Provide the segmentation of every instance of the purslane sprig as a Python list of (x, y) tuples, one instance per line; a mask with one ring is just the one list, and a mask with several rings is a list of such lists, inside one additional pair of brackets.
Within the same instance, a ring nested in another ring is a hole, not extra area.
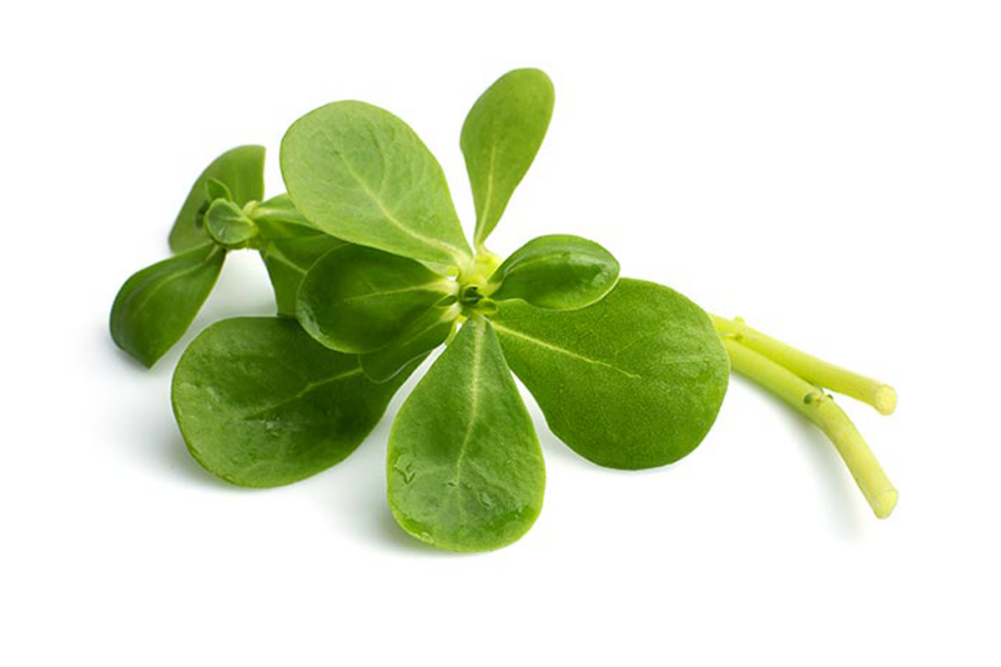
[(222, 157), (196, 183), (171, 236), (175, 265), (147, 280), (129, 279), (113, 309), (112, 330), (119, 345), (150, 364), (181, 336), (210, 290), (228, 249), (260, 250), (274, 286), (280, 318), (235, 318), (211, 325), (192, 342), (177, 365), (172, 390), (174, 412), (188, 448), (205, 469), (234, 484), (259, 487), (282, 485), (316, 474), (348, 456), (375, 426), (396, 390), (434, 349), (447, 345), (404, 403), (391, 428), (387, 465), (389, 505), (399, 525), (418, 539), (454, 551), (494, 550), (520, 538), (541, 511), (546, 472), (536, 432), (512, 377), (512, 370), (532, 393), (553, 433), (578, 454), (602, 466), (631, 470), (666, 465), (692, 452), (712, 428), (726, 392), (731, 366), (783, 397), (830, 435), (879, 516), (889, 515), (897, 495), (853, 426), (818, 386), (872, 399), (886, 413), (889, 393), (734, 322), (710, 317), (692, 301), (662, 285), (619, 277), (619, 264), (604, 247), (567, 233), (535, 237), (502, 261), (485, 243), (538, 152), (551, 118), (555, 94), (546, 74), (526, 68), (502, 76), (477, 100), (464, 123), (460, 139), (477, 217), (471, 246), (463, 233), (443, 171), (413, 130), (390, 112), (361, 102), (334, 102), (294, 122), (282, 141), (281, 168), (288, 194), (263, 203), (258, 168)]
[(211, 163), (194, 183), (170, 232), (169, 245), (175, 256), (137, 272), (121, 288), (112, 307), (110, 326), (112, 338), (119, 347), (148, 367), (153, 366), (184, 334), (211, 292), (222, 269), (227, 252), (247, 248), (259, 251), (270, 275), (280, 313), (292, 315), (299, 283), (312, 263), (326, 252), (344, 243), (309, 226), (285, 194), (263, 201), (265, 148), (259, 146), (242, 146), (226, 152)]

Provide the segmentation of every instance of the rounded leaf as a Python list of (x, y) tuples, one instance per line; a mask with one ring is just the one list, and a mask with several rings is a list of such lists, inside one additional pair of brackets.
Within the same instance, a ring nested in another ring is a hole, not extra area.
[(596, 243), (580, 237), (568, 235), (549, 235), (533, 239), (513, 253), (501, 264), (491, 277), (484, 294), (496, 301), (520, 299), (538, 307), (556, 310), (570, 310), (584, 307), (601, 299), (615, 286), (619, 273), (619, 264), (609, 252)]
[(205, 245), (160, 262), (137, 272), (126, 281), (115, 298), (110, 317), (110, 331), (115, 344), (149, 368), (178, 341), (189, 327), (214, 286), (224, 263), (226, 250), (214, 245)]
[(258, 228), (255, 224), (243, 211), (240, 207), (233, 203), (224, 199), (216, 199), (209, 207), (204, 218), (204, 225), (210, 236), (215, 242), (230, 250), (245, 247), (258, 233)]
[(470, 252), (454, 207), (442, 169), (432, 154), (409, 126), (388, 111), (361, 102), (345, 101), (330, 104), (315, 110), (296, 121), (283, 138), (281, 152), (282, 174), (289, 194), (300, 212), (317, 228), (346, 241), (437, 264), (463, 266), (469, 262)]
[(503, 302), (492, 320), (511, 368), (533, 394), (554, 434), (579, 454), (602, 466), (626, 469), (648, 468), (675, 462), (695, 449), (712, 427), (724, 397), (729, 379), (729, 360), (708, 316), (695, 304), (670, 288), (643, 281), (624, 279), (604, 299), (582, 310), (556, 312), (544, 311), (520, 302)]
[(395, 392), (410, 372), (401, 373), (393, 382), (375, 385), (364, 376), (356, 356), (334, 352), (318, 344), (292, 320), (283, 318), (235, 318), (215, 323), (200, 334), (188, 347), (174, 372), (171, 397), (177, 422), (191, 455), (208, 471), (233, 484), (254, 487), (272, 487), (301, 480), (340, 462), (356, 449), (380, 419)]
[(469, 175), (477, 218), (474, 243), (479, 247), (498, 223), (513, 193), (534, 160), (546, 133), (552, 114), (555, 99), (553, 84), (545, 73), (537, 69), (518, 69), (505, 74), (486, 90), (471, 108), (463, 125), (460, 143)]
[(388, 468), (388, 489), (390, 506), (396, 520), (410, 534), (437, 547), (458, 551), (482, 551), (500, 548), (514, 542), (529, 530), (541, 510), (545, 484), (545, 468), (541, 450), (533, 425), (506, 364), (499, 343), (488, 321), (479, 316), (468, 321), (407, 399), (394, 422), (389, 441)]
[(303, 327), (317, 340), (329, 348), (348, 353), (369, 353), (384, 347), (429, 308), (456, 290), (456, 283), (432, 271), (417, 261), (371, 248), (349, 244), (329, 252), (314, 263), (303, 280), (298, 293), (297, 315)]

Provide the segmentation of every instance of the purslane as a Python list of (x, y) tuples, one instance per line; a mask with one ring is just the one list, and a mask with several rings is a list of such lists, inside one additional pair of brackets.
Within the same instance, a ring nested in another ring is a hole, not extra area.
[(898, 495), (858, 432), (822, 388), (867, 400), (886, 415), (893, 411), (896, 394), (887, 386), (819, 361), (735, 321), (711, 317), (690, 300), (662, 285), (619, 277), (619, 264), (603, 246), (573, 235), (537, 236), (503, 261), (484, 246), (543, 142), (555, 104), (552, 83), (542, 71), (522, 68), (505, 74), (476, 101), (463, 126), (460, 140), (477, 213), (472, 246), (465, 239), (441, 165), (409, 126), (388, 111), (357, 101), (335, 102), (303, 116), (285, 133), (280, 158), (287, 194), (263, 200), (263, 148), (243, 146), (221, 156), (197, 179), (169, 237), (175, 256), (139, 272), (125, 283), (112, 308), (111, 331), (117, 345), (149, 367), (180, 339), (214, 285), (227, 252), (245, 247), (260, 252), (275, 291), (277, 318), (233, 318), (211, 325), (188, 345), (173, 375), (172, 400), (177, 423), (192, 455), (205, 469), (233, 484), (263, 488), (295, 482), (327, 469), (352, 453), (379, 421), (394, 393), (436, 347), (447, 345), (406, 400), (391, 426), (387, 466), (389, 504), (399, 525), (416, 538), (448, 550), (483, 551), (510, 545), (530, 528), (541, 510), (546, 470), (535, 429), (511, 375), (516, 374), (536, 399), (552, 432), (576, 453), (599, 465), (627, 470), (663, 466), (693, 452), (713, 426), (726, 392), (731, 365), (791, 404), (830, 436), (878, 517), (889, 516)]

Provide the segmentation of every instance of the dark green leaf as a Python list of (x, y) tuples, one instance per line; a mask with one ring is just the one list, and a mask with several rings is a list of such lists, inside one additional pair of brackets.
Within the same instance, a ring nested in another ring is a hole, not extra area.
[(210, 236), (215, 242), (229, 249), (235, 249), (245, 247), (258, 233), (258, 228), (239, 206), (225, 199), (215, 199), (204, 216), (204, 225)]
[(468, 322), (406, 400), (394, 423), (389, 441), (388, 480), (390, 506), (399, 524), (413, 536), (439, 547), (459, 551), (479, 551), (499, 548), (514, 542), (530, 528), (541, 510), (545, 481), (544, 462), (533, 424), (511, 377), (493, 329), (483, 317), (475, 317)]
[(418, 359), (422, 360), (427, 354), (446, 340), (451, 333), (462, 310), (457, 302), (447, 305), (435, 306), (427, 310), (402, 331), (395, 339), (380, 350), (360, 356), (362, 368), (368, 377), (376, 382), (384, 382), (393, 378), (409, 364)]
[(214, 286), (224, 262), (225, 250), (213, 245), (206, 245), (145, 268), (129, 278), (120, 290), (113, 304), (110, 319), (111, 335), (117, 345), (149, 368), (184, 334)]
[(519, 69), (505, 74), (480, 97), (469, 112), (462, 129), (460, 144), (466, 163), (472, 189), (477, 217), (475, 239), (477, 247), (481, 246), (500, 219), (512, 194), (533, 162), (548, 128), (554, 105), (554, 92), (552, 83), (546, 74), (536, 69)]
[(453, 205), (444, 175), (438, 162), (413, 131), (401, 120), (383, 109), (359, 102), (338, 102), (321, 107), (296, 121), (283, 138), (281, 153), (282, 173), (289, 193), (298, 209), (317, 228), (346, 241), (437, 264), (466, 266), (470, 261), (470, 252)]
[(241, 206), (250, 201), (262, 200), (264, 191), (263, 174), (265, 150), (262, 146), (242, 146), (226, 152), (210, 164), (195, 182), (175, 222), (170, 234), (170, 247), (173, 252), (178, 253), (212, 242), (198, 219), (207, 209), (207, 180), (213, 178), (226, 185), (231, 194), (232, 201)]
[(580, 237), (567, 235), (551, 235), (536, 238), (524, 245), (505, 260), (492, 276), (484, 293), (496, 301), (520, 299), (538, 307), (559, 310), (567, 310), (581, 308), (600, 300), (615, 286), (619, 272), (619, 264), (609, 252), (596, 243)]
[(713, 424), (727, 388), (729, 369), (728, 357), (707, 315), (690, 300), (666, 287), (642, 281), (623, 279), (606, 298), (580, 311), (542, 311), (520, 302), (503, 302), (492, 320), (500, 338), (509, 364), (535, 397), (553, 433), (578, 453), (596, 463), (613, 468), (637, 469), (664, 465), (686, 456), (701, 442)]
[(219, 322), (206, 329), (188, 346), (175, 371), (171, 395), (177, 421), (191, 454), (208, 471), (229, 482), (243, 486), (272, 487), (301, 480), (340, 462), (356, 449), (380, 419), (392, 397), (410, 372), (401, 373), (394, 382), (376, 385), (363, 375), (356, 356), (333, 352), (313, 341), (293, 320), (281, 318), (236, 318)]
[(304, 328), (319, 341), (332, 349), (352, 353), (366, 353), (380, 349), (392, 341), (412, 322), (429, 308), (457, 290), (456, 283), (432, 271), (417, 261), (363, 246), (346, 245), (321, 257), (303, 278), (298, 297), (297, 317)]

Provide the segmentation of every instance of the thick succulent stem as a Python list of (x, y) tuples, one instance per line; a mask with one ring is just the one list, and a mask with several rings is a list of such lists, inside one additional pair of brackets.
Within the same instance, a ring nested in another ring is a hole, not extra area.
[(896, 505), (898, 494), (865, 441), (852, 422), (831, 397), (790, 370), (732, 337), (724, 337), (723, 342), (730, 357), (733, 369), (757, 383), (783, 400), (814, 423), (830, 438), (877, 517), (882, 519), (888, 517)]
[(835, 392), (855, 398), (875, 407), (881, 414), (888, 415), (895, 410), (897, 399), (895, 390), (888, 385), (828, 363), (772, 338), (746, 325), (741, 318), (730, 320), (712, 315), (713, 323), (719, 333), (770, 359), (808, 382)]

